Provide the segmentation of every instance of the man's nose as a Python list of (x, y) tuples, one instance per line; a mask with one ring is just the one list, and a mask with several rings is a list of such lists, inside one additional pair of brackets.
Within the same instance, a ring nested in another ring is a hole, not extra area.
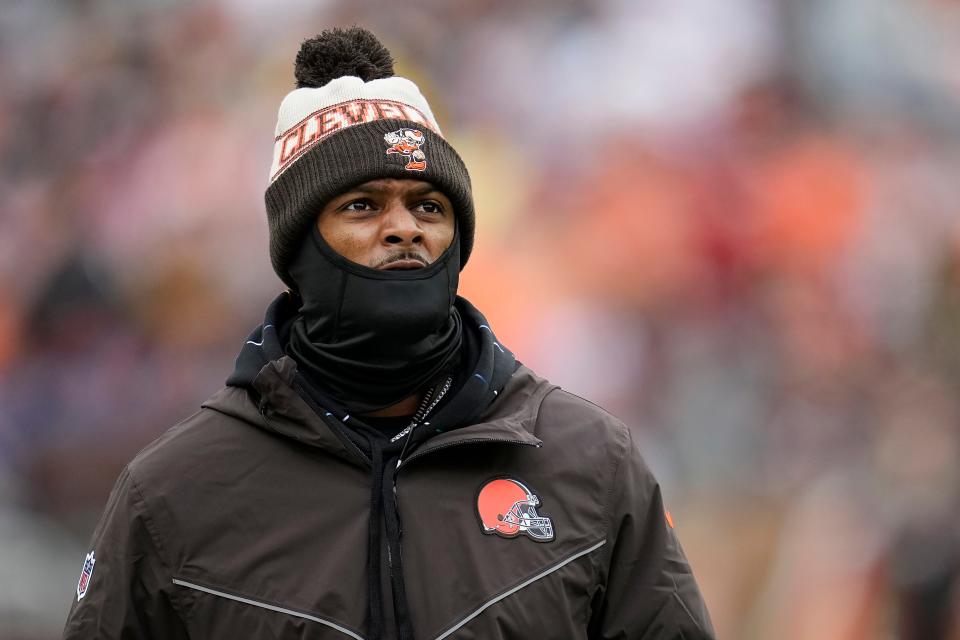
[(384, 244), (391, 245), (411, 246), (421, 244), (423, 240), (423, 232), (415, 215), (401, 203), (392, 203), (382, 212), (383, 222), (381, 237)]

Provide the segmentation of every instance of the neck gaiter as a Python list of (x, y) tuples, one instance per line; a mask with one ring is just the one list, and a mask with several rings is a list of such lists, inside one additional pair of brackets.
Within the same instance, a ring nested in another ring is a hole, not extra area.
[(454, 306), (460, 267), (458, 234), (444, 254), (433, 263), (421, 269), (396, 271), (374, 269), (349, 261), (330, 248), (314, 224), (311, 233), (301, 247), (288, 272), (296, 283), (301, 304), (292, 326), (286, 351), (298, 364), (305, 377), (319, 392), (335, 401), (351, 413), (363, 414), (393, 405), (435, 382), (454, 364), (462, 342), (462, 321)]

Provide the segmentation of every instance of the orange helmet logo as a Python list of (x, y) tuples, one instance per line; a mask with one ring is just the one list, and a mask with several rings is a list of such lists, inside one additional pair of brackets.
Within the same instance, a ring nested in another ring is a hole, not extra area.
[(484, 533), (509, 538), (525, 535), (536, 541), (547, 542), (554, 540), (554, 529), (551, 518), (539, 515), (535, 507), (540, 506), (540, 500), (531, 490), (517, 480), (509, 478), (498, 478), (486, 482), (480, 490), (477, 499), (477, 509)]

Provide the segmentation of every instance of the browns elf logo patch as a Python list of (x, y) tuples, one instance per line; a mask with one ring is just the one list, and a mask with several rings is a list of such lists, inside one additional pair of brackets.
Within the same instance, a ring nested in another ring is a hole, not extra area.
[(541, 505), (539, 497), (517, 479), (503, 477), (490, 480), (483, 484), (477, 496), (477, 508), (482, 527), (483, 533), (512, 539), (523, 534), (538, 542), (550, 542), (555, 538), (554, 529), (551, 518), (538, 514), (537, 507)]
[(424, 171), (427, 165), (425, 153), (419, 148), (425, 143), (425, 135), (419, 130), (407, 128), (402, 128), (384, 135), (385, 142), (391, 146), (386, 151), (386, 155), (399, 154), (405, 157), (408, 161), (404, 168), (413, 171)]

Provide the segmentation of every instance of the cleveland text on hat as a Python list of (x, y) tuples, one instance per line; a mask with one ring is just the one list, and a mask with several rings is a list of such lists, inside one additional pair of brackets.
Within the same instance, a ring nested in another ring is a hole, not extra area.
[(275, 144), (274, 159), (270, 174), (272, 182), (292, 162), (315, 144), (336, 131), (354, 125), (372, 122), (377, 120), (396, 119), (412, 121), (422, 125), (439, 134), (435, 126), (427, 116), (414, 106), (397, 101), (380, 99), (356, 99), (323, 108), (311, 114), (277, 139)]

